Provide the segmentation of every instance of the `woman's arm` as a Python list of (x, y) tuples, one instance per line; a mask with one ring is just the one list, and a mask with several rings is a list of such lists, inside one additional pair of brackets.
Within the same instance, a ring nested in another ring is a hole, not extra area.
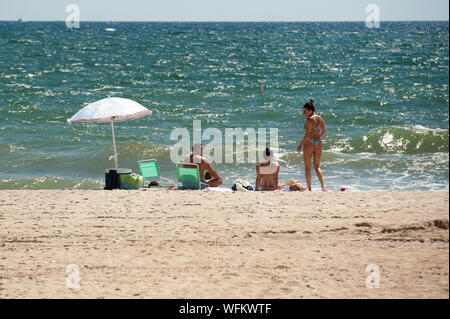
[(273, 189), (276, 190), (278, 189), (279, 176), (280, 166), (278, 163), (278, 167), (276, 172), (274, 176), (273, 183)]
[(306, 123), (306, 133), (302, 141), (297, 150), (297, 153), (300, 154), (301, 150), (303, 147), (308, 138), (311, 136), (311, 133), (314, 123), (312, 119), (308, 119)]
[(257, 175), (255, 185), (255, 191), (259, 191), (260, 186), (261, 176), (259, 170), (259, 166), (260, 168), (261, 163), (258, 162), (256, 167), (256, 171)]
[(320, 137), (322, 137), (327, 134), (327, 131), (325, 123), (323, 119), (321, 120), (321, 124), (322, 134), (321, 132)]

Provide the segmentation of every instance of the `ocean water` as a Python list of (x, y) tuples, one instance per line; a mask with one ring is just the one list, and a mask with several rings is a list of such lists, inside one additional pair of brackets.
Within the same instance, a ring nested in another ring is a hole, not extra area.
[[(66, 29), (64, 22), (0, 22), (0, 189), (84, 188), (99, 189), (104, 186), (104, 169), (114, 165), (108, 158), (112, 153), (111, 127), (107, 124), (67, 123), (67, 119), (88, 103), (110, 96), (130, 98), (153, 110), (153, 116), (115, 125), (120, 165), (137, 171), (137, 160), (155, 158), (159, 161), (163, 177), (176, 178), (175, 166), (170, 159), (171, 148), (176, 143), (169, 138), (173, 128), (185, 127), (192, 131), (193, 120), (200, 120), (203, 128), (217, 128), (222, 132), (227, 128), (278, 128), (278, 157), (281, 164), (280, 179), (297, 178), (304, 182), (303, 158), (295, 153), (304, 134), (302, 106), (311, 97), (315, 98), (317, 111), (326, 121), (328, 134), (323, 140), (322, 166), (328, 189), (413, 191), (418, 190), (449, 190), (449, 22), (416, 22), (382, 23), (381, 29), (367, 29), (364, 23), (82, 23), (79, 29)], [(222, 163), (214, 166), (224, 179), (224, 186), (229, 187), (236, 178), (244, 178), (254, 183), (255, 171), (253, 163), (231, 164)], [(259, 95), (259, 82), (263, 82), (264, 94)], [(313, 173), (313, 187), (320, 187)]]

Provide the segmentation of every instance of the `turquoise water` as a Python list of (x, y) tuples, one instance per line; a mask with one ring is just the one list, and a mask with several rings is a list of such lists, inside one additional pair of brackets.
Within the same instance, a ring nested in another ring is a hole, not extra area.
[[(170, 132), (177, 127), (192, 129), (193, 120), (201, 120), (202, 128), (217, 128), (224, 132), (225, 128), (279, 128), (279, 160), (281, 164), (281, 180), (295, 177), (304, 181), (303, 159), (294, 153), (304, 133), (301, 106), (312, 96), (316, 101), (317, 111), (326, 121), (329, 133), (323, 141), (324, 153), (322, 163), (327, 185), (331, 189), (346, 187), (351, 190), (449, 190), (449, 26), (448, 22), (382, 23), (381, 29), (367, 29), (363, 23), (81, 23), (80, 29), (66, 29), (64, 22), (0, 22), (0, 188), (103, 188), (104, 169), (114, 165), (107, 159), (112, 153), (111, 128), (106, 124), (66, 123), (67, 119), (88, 103), (110, 96), (130, 98), (153, 110), (153, 116), (115, 125), (120, 165), (137, 171), (137, 159), (158, 158), (163, 176), (176, 179), (175, 167), (170, 158), (170, 150), (175, 142), (170, 140)], [(254, 183), (254, 164), (216, 164), (228, 187), (238, 176)], [(264, 94), (259, 94), (258, 82), (263, 82)], [(313, 188), (320, 185), (313, 175)]]

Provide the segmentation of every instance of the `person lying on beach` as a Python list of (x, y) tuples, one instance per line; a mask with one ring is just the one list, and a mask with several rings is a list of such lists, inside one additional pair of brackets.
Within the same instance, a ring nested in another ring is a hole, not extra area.
[[(203, 144), (195, 144), (193, 148), (193, 153), (186, 157), (183, 163), (188, 164), (197, 164), (199, 167), (199, 172), (201, 181), (206, 184), (210, 187), (219, 187), (223, 182), (221, 178), (217, 172), (213, 169), (208, 159), (203, 156)], [(206, 178), (205, 173), (208, 173)]]
[(285, 185), (278, 185), (280, 166), (278, 162), (274, 161), (274, 156), (272, 151), (268, 148), (265, 149), (264, 156), (267, 162), (262, 163), (258, 162), (256, 166), (256, 172), (257, 174), (255, 186), (255, 191), (272, 191), (282, 189)]

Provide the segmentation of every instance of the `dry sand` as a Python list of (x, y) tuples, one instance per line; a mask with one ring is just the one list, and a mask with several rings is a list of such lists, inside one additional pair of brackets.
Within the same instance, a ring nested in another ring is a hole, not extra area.
[[(79, 190), (11, 191), (0, 191), (0, 298), (297, 298), (449, 298), (449, 269), (448, 192), (398, 193), (394, 192), (298, 193), (217, 193), (197, 191), (152, 190), (140, 191), (83, 191)], [(80, 276), (80, 289), (66, 288), (66, 266), (70, 264), (78, 264)], [(378, 265), (380, 273), (379, 288), (366, 288), (366, 267), (369, 263)]]

